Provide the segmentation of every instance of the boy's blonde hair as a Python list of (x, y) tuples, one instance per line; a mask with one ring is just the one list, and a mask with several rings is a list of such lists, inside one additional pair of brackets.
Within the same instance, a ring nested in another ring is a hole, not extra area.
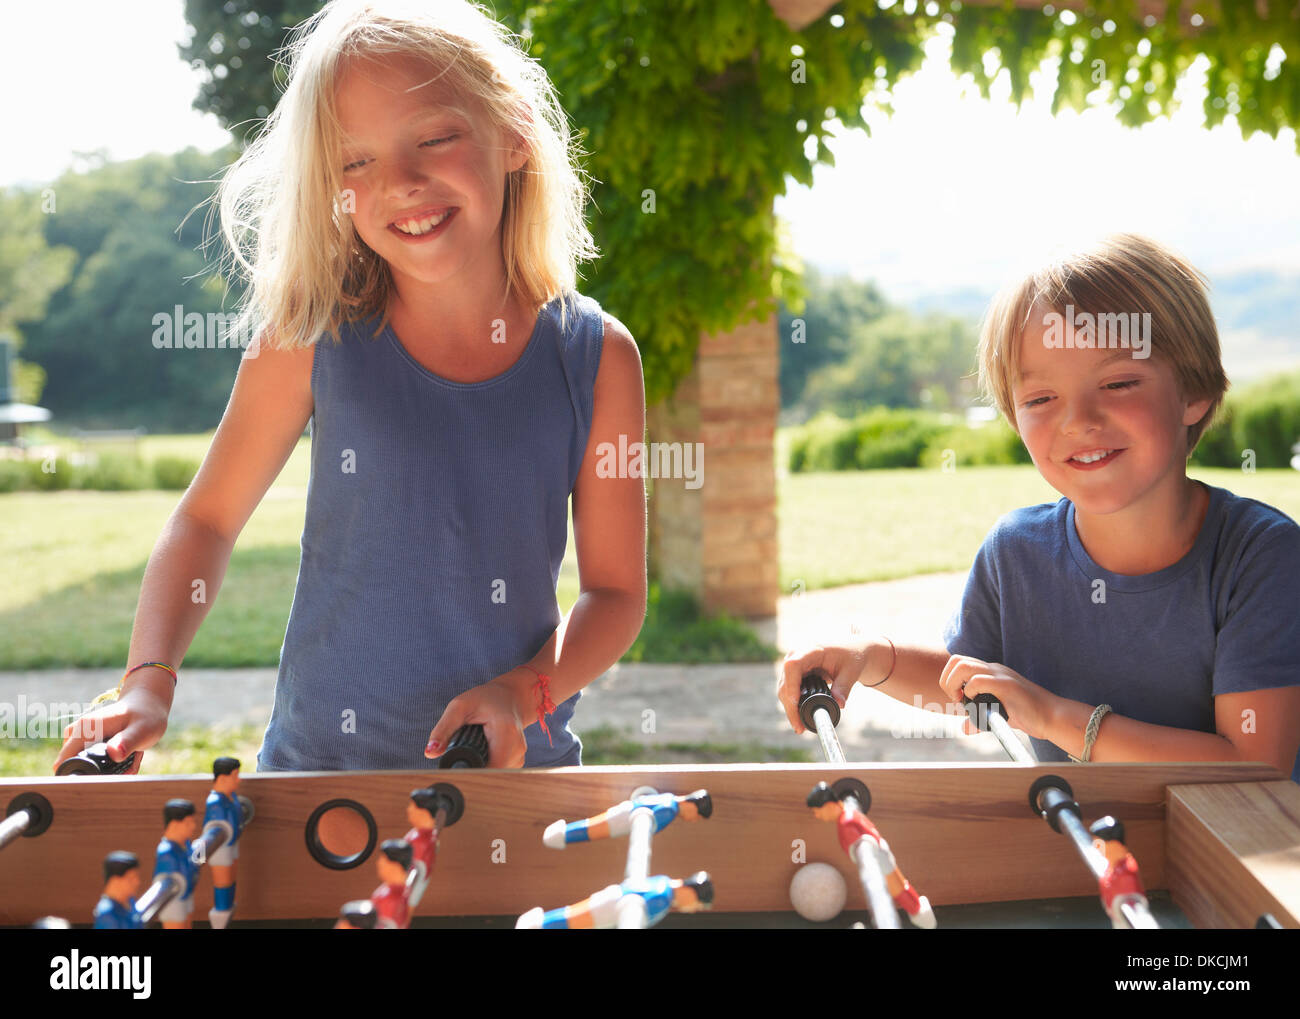
[[(461, 0), (332, 0), (293, 30), (285, 46), (288, 85), (260, 134), (228, 170), (214, 194), (234, 268), (249, 281), (235, 329), (237, 336), (261, 335), (277, 348), (303, 348), (325, 333), (337, 336), (338, 326), (383, 312), (376, 334), (385, 325), (392, 280), (387, 264), (356, 233), (342, 199), (342, 132), (334, 92), (346, 59), (415, 56), (475, 115), (506, 139), (517, 134), (529, 151), (526, 163), (506, 178), (501, 236), (506, 274), (505, 298), (514, 290), (534, 308), (575, 289), (578, 262), (597, 256), (585, 219), (588, 184), (577, 162), (580, 152), (546, 71), (519, 48), (510, 32), (477, 5)], [(567, 299), (560, 307), (563, 328)]]
[(1035, 305), (1064, 314), (1067, 305), (1089, 315), (1150, 313), (1150, 351), (1171, 365), (1183, 399), (1212, 401), (1202, 420), (1188, 427), (1188, 456), (1212, 421), (1229, 384), (1222, 366), (1219, 340), (1206, 289), (1207, 278), (1184, 259), (1151, 239), (1128, 233), (1108, 236), (1092, 247), (1054, 261), (1007, 286), (994, 298), (982, 325), (978, 355), (980, 384), (1014, 429), (1017, 425), (1012, 390), (1018, 370), (1020, 341)]

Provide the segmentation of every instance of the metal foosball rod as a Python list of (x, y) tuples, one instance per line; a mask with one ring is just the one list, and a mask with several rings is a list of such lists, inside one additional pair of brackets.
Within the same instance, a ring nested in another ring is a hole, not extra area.
[(997, 697), (988, 693), (981, 693), (972, 698), (965, 698), (965, 704), (977, 706), (971, 719), (978, 729), (994, 734), (1012, 761), (1024, 764), (1037, 764), (1037, 760), (1026, 748), (1010, 725), (1006, 718), (1005, 708)]
[[(656, 821), (653, 810), (647, 806), (637, 806), (632, 810), (629, 819), (628, 846), (624, 882), (644, 882), (650, 877), (651, 843)], [(648, 914), (644, 899), (639, 896), (627, 896), (619, 901), (617, 928), (622, 929), (645, 929), (648, 925)], [(647, 786), (634, 791), (632, 797), (634, 802), (644, 797), (650, 797), (659, 795), (657, 790)]]
[(872, 798), (865, 784), (854, 778), (844, 777), (831, 786), (823, 782), (814, 787), (806, 802), (820, 820), (835, 821), (842, 847), (855, 866), (874, 929), (900, 929), (897, 908), (889, 891), (881, 861), (872, 844), (879, 835), (866, 816)]
[(52, 806), (46, 798), (35, 792), (26, 792), (15, 797), (8, 805), (5, 818), (0, 824), (0, 850), (20, 837), (35, 837), (43, 833), (49, 826), (53, 817)]
[[(826, 673), (820, 669), (812, 669), (802, 677), (799, 704), (800, 719), (807, 728), (816, 731), (828, 764), (845, 764), (846, 759), (835, 729), (841, 714), (839, 705), (831, 694)], [(857, 869), (874, 927), (878, 929), (899, 929), (900, 925), (896, 909), (887, 888), (884, 874), (874, 854), (869, 852), (857, 852), (849, 854)], [(869, 803), (853, 792), (843, 792), (837, 797), (848, 814), (858, 813), (865, 817)]]
[(549, 824), (543, 834), (543, 845), (560, 851), (570, 845), (606, 838), (628, 836), (629, 842), (623, 882), (608, 886), (581, 902), (556, 910), (531, 909), (519, 917), (517, 928), (525, 929), (548, 927), (614, 927), (626, 929), (641, 929), (655, 925), (670, 909), (689, 913), (712, 906), (713, 884), (704, 871), (682, 881), (650, 874), (652, 836), (677, 820), (689, 823), (712, 816), (712, 799), (704, 788), (686, 795), (659, 792), (649, 787), (638, 787), (629, 798), (592, 817), (572, 822), (561, 819)]
[(158, 918), (158, 914), (169, 904), (181, 896), (185, 888), (184, 878), (176, 872), (168, 872), (158, 876), (143, 895), (136, 901), (141, 923), (146, 926)]
[[(1137, 876), (1136, 861), (1122, 844), (1123, 826), (1112, 817), (1106, 817), (1093, 824), (1091, 833), (1083, 824), (1081, 810), (1068, 783), (1061, 776), (1041, 775), (1029, 788), (1029, 803), (1033, 812), (1047, 821), (1054, 831), (1067, 836), (1083, 861), (1098, 881), (1103, 903), (1115, 926), (1131, 929), (1160, 929), (1151, 912)], [(1120, 850), (1113, 854), (1103, 851), (1103, 845)]]

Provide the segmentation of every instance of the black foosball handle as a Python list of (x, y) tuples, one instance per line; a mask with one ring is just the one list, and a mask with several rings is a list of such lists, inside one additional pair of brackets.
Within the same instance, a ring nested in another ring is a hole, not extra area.
[(106, 775), (123, 774), (130, 769), (135, 759), (135, 752), (130, 753), (122, 762), (115, 762), (108, 755), (106, 743), (98, 743), (85, 748), (79, 753), (60, 764), (56, 772), (57, 776), (78, 775)]
[[(1036, 758), (1023, 745), (1010, 727), (1005, 707), (997, 697), (990, 693), (979, 693), (973, 698), (963, 697), (964, 705), (976, 705), (976, 710), (968, 713), (971, 723), (983, 732), (993, 732), (1005, 751), (1012, 760), (1021, 763), (1030, 764), (1037, 763)], [(982, 712), (979, 707), (987, 707)]]
[(472, 724), (463, 726), (454, 733), (446, 750), (439, 759), (439, 767), (443, 769), (454, 768), (485, 768), (490, 757), (488, 743), (482, 724)]
[(1007, 715), (1004, 705), (995, 695), (988, 693), (979, 693), (972, 698), (964, 697), (964, 704), (988, 705), (988, 712), (982, 712), (976, 711), (970, 719), (975, 726), (983, 731), (990, 731), (989, 717), (995, 713), (1005, 719)]
[(819, 668), (814, 668), (802, 677), (799, 704), (799, 712), (800, 720), (808, 730), (816, 732), (814, 712), (819, 709), (825, 710), (829, 716), (833, 725), (838, 725), (840, 717), (840, 707), (831, 694), (826, 672)]

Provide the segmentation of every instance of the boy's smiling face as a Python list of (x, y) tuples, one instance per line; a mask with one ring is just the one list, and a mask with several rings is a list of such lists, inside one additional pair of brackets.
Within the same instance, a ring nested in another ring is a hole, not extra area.
[(1210, 400), (1186, 401), (1181, 394), (1171, 366), (1160, 357), (1134, 358), (1130, 349), (1075, 349), (1047, 346), (1044, 341), (1046, 308), (1034, 307), (1018, 348), (1018, 372), (1011, 381), (1017, 429), (1042, 477), (1086, 514), (1106, 515), (1139, 505), (1154, 492), (1185, 479), (1188, 427), (1200, 420), (1209, 409)]

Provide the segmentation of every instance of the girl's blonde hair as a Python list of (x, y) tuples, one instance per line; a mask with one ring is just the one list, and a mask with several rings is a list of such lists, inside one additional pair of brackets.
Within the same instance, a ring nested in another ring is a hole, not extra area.
[[(528, 160), (506, 178), (501, 240), (506, 273), (505, 299), (514, 290), (534, 308), (575, 290), (578, 263), (598, 255), (584, 218), (589, 185), (578, 163), (580, 153), (554, 89), (541, 66), (521, 50), (511, 33), (479, 6), (462, 0), (332, 0), (293, 30), (283, 49), (288, 84), (263, 130), (225, 174), (213, 195), (234, 268), (249, 284), (234, 328), (237, 336), (255, 336), (277, 348), (303, 348), (325, 333), (337, 337), (339, 326), (383, 312), (376, 334), (384, 327), (393, 282), (387, 264), (357, 234), (347, 213), (340, 158), (344, 134), (338, 116), (335, 89), (346, 59), (412, 56), (421, 59), (466, 107), (506, 139), (515, 134), (526, 145)], [(562, 328), (568, 301), (560, 301)]]
[(1020, 341), (1036, 305), (1063, 314), (1068, 304), (1078, 313), (1098, 315), (1150, 313), (1150, 354), (1161, 357), (1171, 366), (1184, 400), (1210, 399), (1210, 407), (1200, 421), (1188, 427), (1187, 452), (1189, 456), (1216, 413), (1229, 386), (1221, 361), (1219, 338), (1207, 295), (1207, 278), (1187, 261), (1149, 238), (1127, 233), (1108, 236), (1090, 248), (1057, 260), (1018, 279), (997, 293), (982, 324), (978, 355), (980, 385), (1014, 429), (1017, 425), (1012, 391), (1018, 371)]

